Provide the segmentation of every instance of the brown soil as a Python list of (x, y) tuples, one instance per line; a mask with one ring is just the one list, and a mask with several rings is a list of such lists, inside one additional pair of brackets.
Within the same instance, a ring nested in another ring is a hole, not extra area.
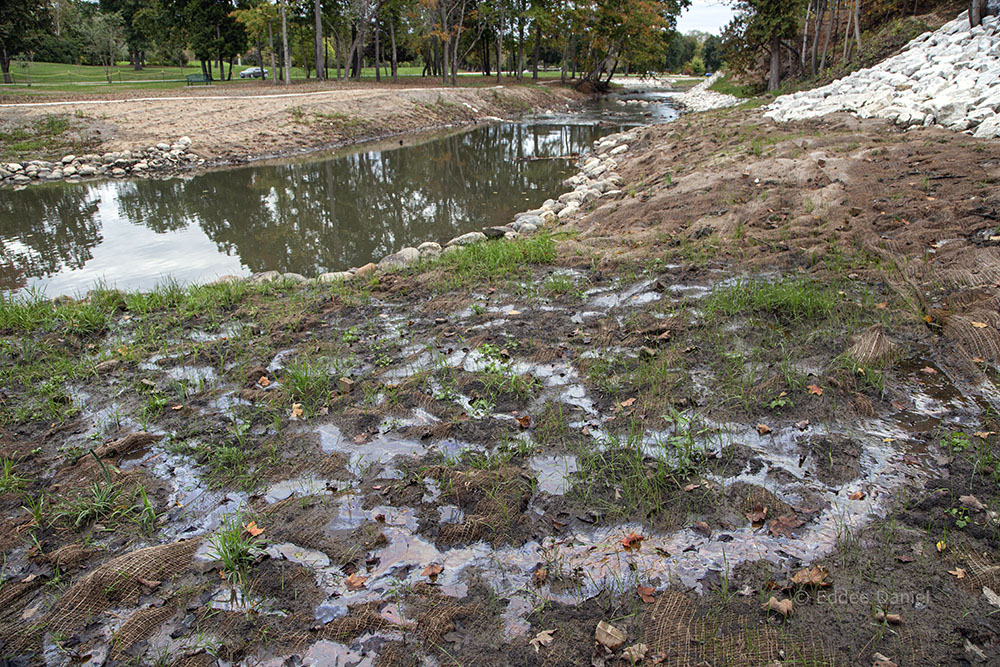
[[(24, 122), (53, 113), (70, 117), (74, 136), (86, 137), (88, 152), (118, 151), (143, 148), (187, 136), (193, 140), (192, 151), (207, 159), (233, 161), (293, 153), (367, 139), (472, 122), (489, 117), (509, 117), (533, 108), (560, 106), (582, 99), (581, 94), (562, 86), (498, 85), (481, 84), (446, 87), (430, 81), (404, 84), (321, 83), (299, 84), (286, 89), (259, 82), (237, 87), (139, 91), (96, 95), (64, 94), (30, 98), (0, 99), (0, 128), (6, 122)], [(22, 159), (44, 157), (36, 154)]]

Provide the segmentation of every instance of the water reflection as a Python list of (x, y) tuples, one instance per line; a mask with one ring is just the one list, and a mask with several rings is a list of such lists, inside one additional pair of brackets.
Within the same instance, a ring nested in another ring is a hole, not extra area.
[(292, 161), (214, 171), (183, 179), (43, 185), (3, 193), (0, 199), (0, 288), (42, 287), (50, 296), (83, 292), (99, 280), (124, 288), (150, 288), (168, 275), (180, 281), (204, 281), (226, 273), (243, 274), (267, 270), (292, 271), (308, 275), (360, 265), (411, 244), (448, 238), (483, 226), (509, 222), (515, 212), (536, 206), (562, 189), (560, 183), (573, 168), (570, 160), (523, 160), (585, 151), (594, 140), (621, 127), (556, 124), (540, 122), (490, 125), (393, 150), (375, 148)]

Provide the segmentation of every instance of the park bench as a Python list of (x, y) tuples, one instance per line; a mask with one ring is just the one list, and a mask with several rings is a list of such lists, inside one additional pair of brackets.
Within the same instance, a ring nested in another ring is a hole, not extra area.
[(210, 80), (206, 75), (202, 73), (192, 74), (186, 75), (186, 85), (191, 85), (199, 83), (204, 83), (209, 86)]

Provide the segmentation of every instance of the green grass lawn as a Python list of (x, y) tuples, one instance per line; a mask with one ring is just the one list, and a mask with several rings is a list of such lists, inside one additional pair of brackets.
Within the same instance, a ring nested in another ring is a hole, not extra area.
[[(83, 91), (104, 92), (125, 89), (154, 89), (186, 87), (185, 75), (201, 73), (200, 63), (194, 63), (184, 67), (170, 66), (149, 66), (137, 72), (126, 63), (118, 63), (111, 71), (112, 84), (107, 83), (107, 73), (103, 67), (40, 62), (23, 63), (13, 62), (11, 68), (14, 84), (0, 84), (0, 93), (13, 94), (31, 94), (47, 92), (79, 92)], [(213, 81), (213, 85), (237, 85), (251, 82), (253, 79), (239, 79), (237, 74), (251, 65), (234, 66), (231, 81), (219, 80)], [(422, 66), (399, 66), (398, 75), (401, 79), (411, 78), (421, 79)], [(301, 81), (307, 79), (304, 68), (293, 67), (291, 71), (293, 81)], [(539, 71), (539, 78), (549, 79), (558, 78), (560, 74), (559, 70)], [(371, 67), (362, 68), (362, 79), (375, 80), (375, 69)], [(474, 72), (459, 74), (471, 80), (490, 81)], [(331, 78), (336, 76), (336, 68), (329, 68)], [(383, 69), (383, 81), (389, 79), (389, 74)], [(530, 82), (531, 78), (527, 73), (525, 80)], [(267, 67), (270, 80), (271, 68)]]

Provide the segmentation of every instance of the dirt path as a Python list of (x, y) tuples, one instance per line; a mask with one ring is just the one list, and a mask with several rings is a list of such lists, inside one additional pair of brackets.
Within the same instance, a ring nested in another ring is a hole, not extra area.
[(193, 140), (192, 150), (204, 158), (238, 159), (285, 153), (308, 148), (486, 118), (509, 115), (536, 108), (560, 106), (581, 98), (569, 89), (551, 86), (426, 87), (329, 83), (301, 86), (289, 91), (274, 92), (274, 87), (260, 85), (235, 93), (212, 90), (185, 90), (182, 94), (172, 91), (156, 94), (143, 92), (95, 97), (72, 96), (48, 97), (0, 104), (0, 125), (26, 122), (55, 113), (70, 118), (70, 134), (85, 139), (89, 152), (133, 150), (187, 136)]

